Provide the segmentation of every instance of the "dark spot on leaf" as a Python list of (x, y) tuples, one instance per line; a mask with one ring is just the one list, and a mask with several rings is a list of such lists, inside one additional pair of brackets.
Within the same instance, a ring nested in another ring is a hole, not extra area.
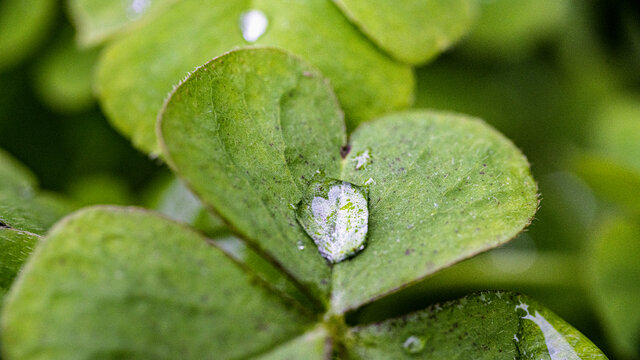
[(342, 146), (340, 150), (341, 157), (344, 159), (349, 153), (351, 149), (351, 145), (349, 144)]
[(484, 171), (480, 171), (479, 174), (483, 175), (486, 173)]

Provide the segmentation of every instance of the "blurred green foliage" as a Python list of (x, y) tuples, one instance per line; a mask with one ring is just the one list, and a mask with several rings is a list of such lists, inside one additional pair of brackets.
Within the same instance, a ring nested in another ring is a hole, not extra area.
[[(504, 133), (528, 156), (542, 196), (541, 208), (528, 232), (503, 248), (459, 264), (385, 300), (350, 315), (350, 321), (375, 320), (421, 308), (436, 301), (451, 299), (475, 290), (502, 289), (521, 291), (539, 300), (582, 331), (614, 359), (640, 359), (640, 319), (620, 313), (630, 303), (640, 303), (636, 286), (640, 283), (638, 253), (640, 213), (640, 7), (632, 0), (484, 0), (472, 35), (433, 62), (416, 69), (416, 106), (455, 111), (481, 117)], [(189, 192), (168, 178), (166, 166), (138, 152), (109, 126), (92, 93), (94, 65), (101, 48), (82, 48), (75, 44), (61, 4), (51, 1), (4, 0), (0, 8), (0, 146), (34, 172), (42, 189), (57, 192), (81, 205), (100, 203), (145, 205), (194, 223), (202, 230), (216, 232), (222, 224), (210, 216), (198, 205), (175, 195)], [(79, 39), (85, 45), (116, 36), (127, 20), (122, 17), (116, 26)], [(23, 186), (34, 187), (35, 179)]]

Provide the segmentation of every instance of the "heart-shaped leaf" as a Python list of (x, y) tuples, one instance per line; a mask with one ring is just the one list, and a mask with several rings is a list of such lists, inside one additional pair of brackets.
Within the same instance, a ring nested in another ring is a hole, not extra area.
[(340, 167), (340, 150), (346, 141), (342, 114), (329, 87), (319, 73), (298, 59), (276, 49), (252, 49), (231, 52), (202, 67), (187, 81), (178, 88), (164, 110), (159, 128), (166, 151), (166, 158), (204, 202), (213, 206), (238, 232), (251, 241), (256, 248), (272, 257), (289, 273), (310, 289), (317, 297), (324, 298), (328, 295), (330, 270), (296, 220), (295, 206), (300, 200), (308, 180), (320, 169), (329, 177), (337, 177)]
[(400, 61), (412, 64), (419, 64), (424, 63), (450, 47), (471, 29), (477, 10), (477, 0), (438, 0), (422, 1), (364, 0), (333, 0), (354, 23), (378, 45)]
[(606, 356), (585, 337), (550, 311), (529, 298), (517, 294), (501, 292), (484, 292), (435, 306), (400, 318), (387, 320), (381, 323), (356, 327), (351, 332), (348, 350), (351, 359), (412, 359), (417, 357), (439, 359), (503, 359), (507, 360), (525, 358), (537, 359), (566, 360), (606, 359)]
[[(508, 140), (479, 120), (452, 114), (417, 111), (388, 116), (362, 126), (353, 133), (348, 157), (340, 159), (340, 150), (346, 139), (340, 113), (329, 88), (320, 75), (296, 58), (276, 49), (247, 49), (230, 52), (201, 67), (174, 92), (167, 103), (158, 127), (167, 160), (203, 201), (211, 206), (250, 244), (269, 256), (290, 275), (322, 299), (328, 295), (330, 274), (333, 312), (341, 313), (414, 282), (440, 269), (511, 239), (529, 222), (537, 207), (536, 185), (530, 175), (526, 159)], [(309, 190), (309, 183), (319, 171), (328, 177), (367, 187), (369, 192), (367, 247), (348, 261), (341, 262), (330, 268), (308, 236), (296, 222), (296, 206)]]
[(126, 29), (147, 16), (163, 10), (171, 3), (176, 0), (125, 0), (115, 1), (93, 0), (68, 0), (67, 3), (71, 17), (77, 29), (77, 39), (80, 44), (86, 46), (96, 45), (101, 43)]
[[(350, 142), (351, 151), (344, 161), (341, 179), (356, 184), (369, 183), (369, 224), (368, 249), (349, 261), (338, 264), (333, 268), (333, 306), (338, 312), (353, 309), (384, 294), (395, 290), (466, 258), (499, 245), (511, 239), (529, 223), (537, 207), (536, 185), (529, 172), (527, 161), (511, 142), (479, 120), (454, 114), (415, 111), (391, 115), (363, 125), (352, 134)], [(372, 163), (363, 169), (358, 167), (358, 154), (368, 150)]]
[(301, 334), (310, 326), (313, 319), (299, 308), (282, 300), (205, 239), (188, 228), (142, 210), (104, 207), (84, 209), (59, 223), (37, 249), (7, 297), (2, 315), (2, 342), (8, 357), (19, 359), (42, 358), (167, 358), (200, 359), (214, 356), (218, 358), (236, 358), (257, 355)]
[[(242, 29), (254, 31), (261, 28), (249, 28), (248, 20), (258, 19), (260, 26), (267, 20), (267, 27), (254, 43), (280, 47), (298, 54), (320, 69), (331, 81), (347, 115), (347, 125), (352, 129), (359, 123), (394, 109), (406, 107), (412, 101), (413, 77), (410, 67), (395, 62), (380, 51), (349, 23), (333, 4), (325, 0), (295, 1), (291, 0), (257, 1), (181, 0), (161, 14), (106, 49), (98, 70), (98, 89), (103, 108), (116, 128), (131, 138), (135, 146), (148, 152), (159, 153), (153, 129), (158, 112), (171, 89), (192, 70), (210, 59), (234, 48), (253, 43), (243, 38)], [(245, 19), (249, 10), (258, 16)], [(247, 39), (252, 40), (257, 35), (246, 33)]]

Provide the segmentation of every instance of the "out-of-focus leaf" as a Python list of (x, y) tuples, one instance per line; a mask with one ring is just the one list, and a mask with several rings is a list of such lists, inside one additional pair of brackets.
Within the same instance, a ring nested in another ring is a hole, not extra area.
[(178, 224), (141, 210), (103, 207), (80, 211), (58, 224), (32, 256), (6, 299), (2, 315), (2, 344), (8, 358), (33, 359), (45, 357), (52, 359), (87, 358), (165, 358), (200, 359), (214, 356), (218, 358), (236, 358), (257, 355), (297, 336), (310, 327), (313, 319), (296, 307), (285, 302), (260, 282), (256, 282), (233, 261), (195, 232)]
[(503, 359), (508, 360), (526, 358), (536, 359), (567, 360), (607, 359), (605, 355), (583, 335), (543, 306), (528, 297), (506, 292), (483, 292), (442, 304), (438, 304), (426, 309), (400, 318), (390, 319), (380, 323), (356, 327), (351, 333), (351, 340), (348, 346), (349, 355), (354, 359), (413, 359), (417, 357), (440, 359)]
[(96, 205), (130, 205), (136, 202), (131, 191), (123, 179), (109, 174), (95, 174), (77, 180), (70, 185), (68, 191), (69, 195), (81, 206)]
[(244, 19), (247, 23), (255, 18), (268, 22), (255, 39), (244, 34), (256, 44), (280, 47), (299, 55), (321, 70), (331, 82), (346, 114), (347, 125), (351, 130), (359, 123), (392, 110), (408, 106), (412, 100), (413, 75), (410, 67), (396, 62), (380, 51), (351, 24), (330, 1), (323, 0), (295, 1), (291, 0), (255, 1), (183, 0), (174, 4), (163, 13), (107, 48), (100, 63), (98, 75), (99, 97), (105, 111), (116, 128), (131, 139), (135, 146), (147, 152), (158, 154), (159, 150), (154, 130), (155, 122), (163, 101), (174, 86), (196, 67), (229, 50), (253, 43), (243, 38), (240, 20), (252, 10), (253, 17)]
[(463, 44), (464, 51), (469, 51), (472, 55), (506, 60), (521, 59), (529, 55), (541, 41), (549, 38), (560, 33), (570, 11), (571, 0), (492, 0), (490, 1), (481, 1), (481, 15), (477, 24)]
[(147, 195), (147, 205), (151, 208), (175, 220), (192, 225), (207, 236), (214, 238), (221, 234), (228, 233), (226, 226), (219, 217), (207, 211), (202, 203), (185, 185), (179, 178), (171, 176), (161, 179), (154, 185), (151, 193)]
[(21, 61), (47, 36), (47, 32), (51, 26), (56, 15), (56, 7), (58, 2), (55, 0), (32, 0), (28, 1), (18, 0), (3, 0), (0, 4), (0, 71)]
[(608, 340), (613, 344), (619, 353), (629, 358), (637, 358), (640, 354), (640, 314), (637, 310), (640, 297), (640, 263), (637, 258), (640, 253), (640, 223), (632, 218), (613, 218), (602, 223), (595, 233), (593, 248), (589, 257), (590, 270), (589, 275), (592, 288), (592, 294), (597, 306), (598, 313), (604, 324)]
[(82, 50), (74, 43), (70, 32), (63, 32), (58, 38), (55, 45), (40, 59), (35, 74), (35, 85), (39, 95), (48, 106), (57, 111), (65, 113), (78, 112), (89, 109), (94, 103), (94, 98), (92, 90), (93, 71), (98, 57), (99, 49)]
[(623, 96), (618, 96), (603, 102), (601, 109), (597, 113), (592, 121), (592, 126), (589, 138), (591, 141), (591, 149), (605, 156), (609, 157), (616, 162), (628, 166), (630, 169), (640, 173), (640, 93), (631, 93)]
[(0, 149), (0, 192), (9, 191), (27, 191), (36, 186), (37, 186), (37, 181), (35, 175), (22, 164), (2, 149)]
[(80, 44), (86, 46), (90, 46), (102, 43), (131, 26), (142, 19), (164, 10), (167, 6), (176, 0), (114, 0), (110, 1), (98, 0), (68, 0), (67, 2), (71, 17), (77, 29), (77, 39)]
[(571, 165), (573, 169), (593, 190), (597, 195), (634, 213), (640, 214), (640, 194), (637, 193), (640, 188), (640, 173), (607, 157), (590, 153), (576, 154), (571, 159)]
[(333, 0), (353, 22), (378, 45), (400, 61), (412, 64), (419, 64), (424, 63), (450, 47), (469, 31), (477, 14), (477, 0), (457, 0), (403, 1), (399, 2), (390, 0)]

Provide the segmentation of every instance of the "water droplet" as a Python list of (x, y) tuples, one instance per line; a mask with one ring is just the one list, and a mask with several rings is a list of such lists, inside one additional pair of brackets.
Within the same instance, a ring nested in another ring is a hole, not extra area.
[(123, 0), (123, 4), (126, 8), (128, 17), (133, 20), (138, 18), (142, 16), (144, 12), (148, 9), (151, 4), (151, 0)]
[(403, 347), (405, 351), (411, 354), (415, 354), (420, 352), (424, 349), (425, 345), (425, 341), (421, 338), (416, 336), (411, 335), (403, 343)]
[(243, 12), (240, 16), (240, 28), (244, 39), (249, 42), (254, 42), (258, 40), (265, 32), (267, 28), (268, 24), (268, 20), (265, 14), (258, 10), (248, 10), (250, 11)]
[(373, 178), (369, 178), (364, 184), (365, 185), (371, 185), (371, 184), (375, 185), (376, 183), (374, 179)]
[(298, 241), (297, 244), (297, 248), (300, 250), (304, 250), (305, 248), (305, 246), (303, 242), (302, 241)]
[(298, 221), (317, 246), (322, 256), (332, 263), (340, 262), (364, 249), (364, 245), (368, 228), (368, 211), (366, 190), (350, 183), (332, 179), (323, 178), (314, 181), (310, 184), (306, 194), (298, 205), (297, 216)]
[(356, 155), (353, 159), (353, 160), (356, 164), (355, 168), (357, 169), (355, 170), (360, 170), (365, 169), (367, 165), (371, 163), (370, 149), (366, 149), (366, 150), (358, 152)]

